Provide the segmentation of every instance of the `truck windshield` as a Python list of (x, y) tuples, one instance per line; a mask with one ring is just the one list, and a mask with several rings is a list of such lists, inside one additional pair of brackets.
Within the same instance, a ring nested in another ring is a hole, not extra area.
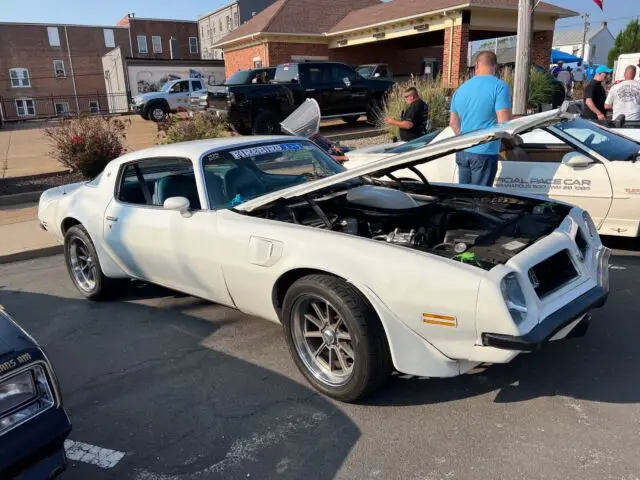
[(228, 149), (205, 154), (202, 161), (207, 192), (212, 209), (231, 208), (253, 198), (297, 185), (333, 175), (345, 171), (345, 168), (306, 139), (274, 142), (239, 145)]
[(238, 85), (247, 84), (249, 76), (251, 72), (247, 70), (236, 71), (226, 82), (225, 81), (226, 85)]
[(168, 93), (170, 89), (173, 84), (173, 82), (166, 82), (160, 87), (159, 91), (163, 93)]
[(640, 153), (640, 144), (633, 141), (627, 138), (616, 134), (587, 121), (579, 119), (563, 122), (553, 126), (611, 161), (618, 161), (635, 160)]
[(298, 80), (298, 69), (297, 65), (293, 64), (284, 64), (278, 66), (275, 75), (275, 83), (289, 83), (295, 80)]
[(360, 75), (360, 76), (364, 78), (368, 78), (372, 76), (374, 72), (375, 68), (374, 66), (362, 66), (357, 69), (357, 71)]

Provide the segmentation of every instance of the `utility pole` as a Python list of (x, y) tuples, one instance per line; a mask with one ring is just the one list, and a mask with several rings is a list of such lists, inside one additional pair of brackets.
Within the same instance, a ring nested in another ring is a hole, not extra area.
[(533, 24), (533, 0), (519, 0), (518, 9), (518, 17), (515, 74), (513, 98), (513, 115), (525, 115), (526, 111), (529, 87), (530, 70), (531, 60), (531, 44)]
[(584, 63), (586, 60), (586, 37), (589, 26), (590, 26), (589, 21), (590, 14), (586, 13), (583, 16), (584, 24), (583, 35), (581, 52), (581, 56)]

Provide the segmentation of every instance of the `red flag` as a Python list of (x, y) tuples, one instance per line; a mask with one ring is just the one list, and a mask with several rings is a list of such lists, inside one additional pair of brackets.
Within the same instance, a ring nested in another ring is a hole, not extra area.
[(603, 1), (605, 0), (593, 0), (600, 9), (603, 10)]

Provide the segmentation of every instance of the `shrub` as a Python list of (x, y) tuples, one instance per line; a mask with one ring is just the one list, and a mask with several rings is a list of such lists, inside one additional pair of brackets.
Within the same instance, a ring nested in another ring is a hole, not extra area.
[(49, 140), (52, 146), (51, 156), (73, 172), (80, 172), (85, 178), (90, 179), (98, 175), (110, 161), (118, 157), (125, 152), (124, 141), (126, 137), (125, 131), (130, 122), (108, 117), (91, 116), (66, 119), (58, 126), (46, 128), (43, 133)]
[(183, 118), (179, 116), (173, 116), (167, 121), (158, 123), (158, 143), (165, 144), (205, 139), (224, 137), (230, 135), (229, 126), (224, 118), (212, 115), (205, 112), (200, 112), (195, 114), (192, 118)]
[(384, 124), (384, 117), (391, 117), (399, 120), (402, 113), (407, 107), (404, 97), (404, 91), (410, 87), (415, 87), (418, 91), (421, 98), (428, 104), (429, 110), (429, 116), (432, 128), (438, 128), (447, 126), (449, 122), (448, 113), (447, 97), (450, 95), (450, 90), (442, 85), (439, 79), (434, 80), (418, 78), (414, 78), (410, 80), (396, 83), (388, 95), (381, 111), (376, 114), (377, 118), (377, 122), (380, 127), (386, 128), (390, 136), (398, 136), (398, 127), (390, 126)]
[[(533, 67), (530, 72), (529, 92), (528, 96), (527, 105), (530, 108), (535, 108), (540, 104), (552, 104), (553, 90), (554, 90), (552, 78), (549, 74)], [(501, 72), (501, 77), (509, 86), (510, 92), (513, 98), (514, 73), (512, 69), (506, 68)]]

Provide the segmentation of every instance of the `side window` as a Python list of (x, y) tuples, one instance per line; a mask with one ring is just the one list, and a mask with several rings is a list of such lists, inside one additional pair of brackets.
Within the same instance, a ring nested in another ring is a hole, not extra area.
[(191, 209), (197, 210), (201, 209), (193, 166), (190, 160), (178, 158), (161, 158), (159, 159), (147, 159), (134, 163), (125, 166), (120, 179), (117, 194), (117, 199), (122, 202), (138, 205), (162, 207), (166, 199), (173, 197), (185, 197), (189, 200)]
[(331, 81), (336, 82), (343, 82), (345, 78), (351, 79), (355, 77), (354, 71), (344, 65), (334, 64), (331, 68)]
[(310, 65), (300, 64), (299, 69), (300, 73), (304, 79), (308, 83), (319, 83), (331, 81), (331, 72), (326, 66), (314, 65)]
[(189, 86), (188, 81), (182, 81), (175, 83), (171, 88), (170, 93), (174, 93), (187, 92), (189, 91)]
[(202, 82), (198, 80), (196, 81), (192, 81), (192, 91), (202, 90), (203, 89)]

